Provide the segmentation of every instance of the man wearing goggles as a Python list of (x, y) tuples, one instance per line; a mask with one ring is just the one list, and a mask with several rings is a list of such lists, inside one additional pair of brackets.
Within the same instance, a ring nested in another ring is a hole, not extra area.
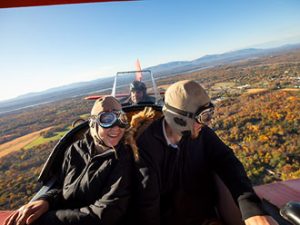
[(210, 122), (213, 116), (214, 112), (214, 106), (211, 102), (206, 105), (199, 108), (195, 115), (195, 118), (197, 122), (201, 124), (208, 125)]
[(182, 116), (187, 117), (193, 119), (200, 124), (207, 125), (209, 124), (213, 116), (214, 112), (214, 105), (210, 102), (203, 106), (200, 106), (195, 113), (185, 111), (171, 106), (167, 103), (165, 103), (164, 108), (165, 106), (165, 110), (169, 110), (178, 114)]
[(214, 107), (204, 89), (196, 81), (185, 80), (170, 85), (165, 94), (165, 104), (163, 108), (163, 118), (152, 123), (144, 132), (137, 141), (140, 155), (139, 174), (142, 177), (138, 194), (139, 206), (139, 224), (148, 225), (155, 225), (159, 224), (170, 225), (205, 224), (213, 223), (218, 224), (215, 201), (216, 199), (214, 174), (220, 177), (232, 194), (233, 199), (239, 204), (242, 218), (247, 225), (259, 224), (264, 225), (277, 224), (274, 220), (265, 213), (261, 206), (260, 200), (254, 191), (242, 164), (236, 157), (231, 149), (221, 141), (212, 129), (208, 125), (213, 115)]
[(149, 96), (147, 93), (147, 88), (144, 82), (136, 80), (134, 80), (130, 85), (130, 96), (125, 98), (123, 101), (121, 101), (123, 105), (127, 105), (144, 104), (151, 104), (155, 103), (155, 99), (153, 96)]
[(57, 168), (62, 174), (58, 174), (59, 178), (53, 187), (36, 200), (25, 205), (18, 210), (12, 213), (6, 220), (4, 225), (23, 224), (41, 224), (45, 225), (64, 224), (102, 224), (110, 225), (125, 224), (125, 219), (128, 212), (129, 202), (131, 196), (133, 157), (131, 150), (123, 141), (125, 129), (128, 125), (125, 114), (121, 110), (121, 105), (115, 97), (108, 96), (96, 101), (91, 112), (91, 118), (89, 122), (89, 128), (85, 134), (83, 139), (74, 143), (66, 150), (64, 160), (61, 168)]

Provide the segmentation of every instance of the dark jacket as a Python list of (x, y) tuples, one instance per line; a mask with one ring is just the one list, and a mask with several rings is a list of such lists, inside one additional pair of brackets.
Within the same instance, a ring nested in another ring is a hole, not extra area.
[(127, 211), (128, 206), (131, 194), (131, 184), (133, 161), (131, 150), (122, 144), (116, 147), (116, 152), (111, 149), (101, 154), (93, 154), (94, 142), (88, 133), (84, 139), (75, 143), (66, 151), (60, 178), (55, 187), (38, 199), (46, 199), (50, 205), (50, 210), (37, 221), (37, 224), (50, 225), (70, 224), (74, 225), (79, 224), (98, 225), (107, 224), (111, 225), (116, 224), (124, 224), (124, 217)]
[(168, 146), (163, 134), (162, 119), (152, 123), (150, 127), (141, 135), (138, 141), (138, 145), (140, 153), (139, 175), (140, 184), (138, 194), (138, 205), (140, 224), (158, 225), (156, 224), (171, 225), (200, 224), (206, 219), (215, 216), (214, 208), (217, 196), (213, 178), (213, 173), (217, 173), (229, 189), (234, 199), (238, 204), (241, 210), (244, 219), (254, 215), (264, 215), (259, 199), (254, 192), (250, 182), (241, 163), (235, 156), (231, 149), (223, 143), (209, 127), (204, 127), (197, 138), (192, 140), (190, 136), (184, 136), (176, 148)]

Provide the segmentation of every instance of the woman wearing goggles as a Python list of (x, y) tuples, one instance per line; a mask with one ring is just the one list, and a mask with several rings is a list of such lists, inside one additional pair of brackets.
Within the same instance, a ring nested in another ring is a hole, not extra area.
[(75, 142), (66, 150), (64, 159), (61, 168), (58, 168), (61, 173), (56, 175), (60, 178), (56, 181), (55, 186), (34, 201), (27, 204), (11, 214), (5, 221), (4, 225), (23, 224), (31, 224), (31, 223), (47, 225), (60, 224), (97, 224), (116, 225), (124, 222), (132, 191), (131, 186), (133, 163), (133, 159), (131, 150), (129, 146), (124, 144), (122, 139), (128, 124), (125, 113), (121, 111), (121, 105), (115, 97), (108, 96), (96, 101), (92, 109), (89, 127), (83, 138)]
[(111, 112), (103, 112), (99, 114), (96, 118), (96, 120), (97, 124), (103, 128), (110, 128), (114, 126), (118, 126), (121, 128), (126, 128), (129, 126), (128, 121), (126, 115), (123, 111), (115, 111)]
[[(116, 146), (119, 143), (123, 136), (126, 128), (129, 126), (126, 115), (123, 111), (119, 110), (115, 110), (111, 111), (105, 111), (101, 112), (96, 116), (92, 116), (91, 119), (91, 133), (95, 141), (101, 145), (101, 144), (105, 146), (112, 147)], [(93, 125), (96, 124), (97, 126)]]

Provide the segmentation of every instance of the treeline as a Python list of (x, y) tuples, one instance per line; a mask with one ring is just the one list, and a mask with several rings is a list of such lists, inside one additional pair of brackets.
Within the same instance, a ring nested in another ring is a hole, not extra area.
[(54, 142), (50, 142), (45, 144), (40, 145), (28, 150), (24, 150), (22, 149), (19, 151), (1, 158), (0, 159), (0, 209), (15, 209), (19, 207), (30, 200), (39, 189), (41, 186), (37, 181), (38, 177), (43, 165), (45, 162), (55, 144)]

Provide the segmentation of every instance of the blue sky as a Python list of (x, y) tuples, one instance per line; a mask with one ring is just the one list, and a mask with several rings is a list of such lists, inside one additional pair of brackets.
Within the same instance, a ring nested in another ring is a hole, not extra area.
[(101, 3), (55, 6), (0, 9), (0, 100), (6, 99), (30, 92), (35, 92), (71, 83), (96, 79), (102, 76), (113, 75), (119, 71), (135, 70), (135, 62), (138, 57), (142, 67), (146, 67), (177, 60), (192, 60), (208, 54), (216, 54), (249, 47), (259, 47), (266, 48), (288, 43), (300, 43), (300, 0), (294, 0), (196, 0), (192, 1), (156, 0), (144, 0), (146, 1)]

